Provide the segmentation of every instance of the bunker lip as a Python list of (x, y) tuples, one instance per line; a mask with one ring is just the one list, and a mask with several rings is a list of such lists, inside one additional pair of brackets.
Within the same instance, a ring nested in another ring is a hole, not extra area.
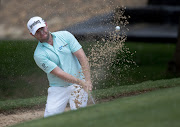
[[(42, 118), (44, 113), (44, 105), (39, 105), (37, 106), (26, 108), (13, 109), (9, 111), (0, 112), (0, 116), (1, 118), (0, 123), (2, 127), (7, 126), (8, 126), (20, 123), (31, 120), (39, 118)], [(106, 98), (96, 100), (96, 103), (100, 103), (107, 102), (114, 100), (121, 97), (126, 97), (130, 96), (137, 95), (149, 92), (160, 89), (168, 88), (172, 88), (170, 87), (157, 87), (158, 88), (141, 89), (143, 90), (129, 92), (125, 93), (118, 94), (114, 96), (110, 96)], [(65, 111), (69, 111), (71, 109), (68, 107), (67, 106)], [(91, 105), (93, 104), (89, 104), (87, 105)], [(175, 87), (174, 85), (173, 87)]]
[(134, 96), (142, 94), (153, 91), (161, 89), (170, 88), (175, 87), (177, 86), (171, 86), (167, 87), (161, 87), (153, 88), (138, 90), (130, 92), (126, 92), (118, 94), (113, 96), (105, 97), (101, 99), (97, 99), (96, 102), (97, 103), (107, 102), (112, 101), (118, 98), (120, 98)]

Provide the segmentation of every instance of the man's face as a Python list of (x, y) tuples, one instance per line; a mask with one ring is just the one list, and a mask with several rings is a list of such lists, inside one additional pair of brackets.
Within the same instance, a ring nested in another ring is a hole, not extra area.
[(39, 28), (36, 32), (34, 36), (34, 37), (40, 41), (41, 42), (47, 42), (49, 39), (49, 33), (48, 28), (46, 25), (45, 27)]

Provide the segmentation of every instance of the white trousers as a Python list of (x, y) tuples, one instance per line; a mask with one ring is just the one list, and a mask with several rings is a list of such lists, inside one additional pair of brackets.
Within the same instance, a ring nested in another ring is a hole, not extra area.
[(79, 86), (80, 85), (74, 84), (73, 85), (66, 87), (49, 87), (48, 90), (48, 94), (46, 106), (44, 116), (45, 117), (51, 116), (57, 114), (64, 112), (65, 109), (67, 105), (68, 102), (70, 105), (71, 110), (75, 110), (79, 107), (83, 107), (87, 106), (88, 97), (88, 93), (84, 91), (84, 89)]

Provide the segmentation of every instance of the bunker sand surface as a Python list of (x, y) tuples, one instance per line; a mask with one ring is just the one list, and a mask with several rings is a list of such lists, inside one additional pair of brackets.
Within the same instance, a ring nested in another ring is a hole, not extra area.
[[(15, 113), (9, 114), (5, 114), (1, 113), (0, 116), (0, 127), (4, 127), (14, 125), (20, 123), (21, 123), (32, 120), (40, 118), (43, 118), (44, 114), (44, 108), (40, 108), (42, 109), (31, 109), (33, 110), (28, 109), (24, 110), (18, 110), (13, 112)], [(65, 110), (65, 111), (69, 111), (70, 109), (68, 106)]]

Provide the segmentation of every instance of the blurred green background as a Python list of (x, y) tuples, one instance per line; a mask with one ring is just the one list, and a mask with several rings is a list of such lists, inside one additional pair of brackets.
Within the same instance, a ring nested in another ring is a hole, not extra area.
[[(48, 82), (45, 73), (40, 69), (36, 65), (33, 58), (33, 54), (37, 44), (37, 40), (22, 40), (24, 41), (19, 40), (13, 41), (9, 40), (5, 40), (0, 42), (0, 82), (1, 80), (0, 87), (0, 100), (22, 98), (27, 98), (45, 95), (47, 94)], [(124, 70), (120, 72), (117, 69), (122, 67), (121, 63), (115, 63), (111, 68), (112, 71), (109, 72), (109, 77), (97, 83), (96, 89), (108, 88), (117, 86), (130, 85), (138, 83), (149, 80), (167, 79), (176, 77), (175, 75), (168, 72), (167, 70), (168, 66), (168, 62), (172, 59), (175, 51), (175, 44), (149, 43), (129, 42), (125, 42), (125, 47), (129, 49), (131, 53), (134, 53), (134, 55), (126, 54), (122, 55), (128, 57), (125, 59), (131, 59), (136, 62), (136, 65), (132, 64), (128, 70)], [(88, 55), (88, 48), (97, 42), (84, 42), (80, 42), (86, 54)], [(117, 55), (117, 58), (122, 56), (120, 51)], [(120, 74), (123, 77), (119, 78)]]

